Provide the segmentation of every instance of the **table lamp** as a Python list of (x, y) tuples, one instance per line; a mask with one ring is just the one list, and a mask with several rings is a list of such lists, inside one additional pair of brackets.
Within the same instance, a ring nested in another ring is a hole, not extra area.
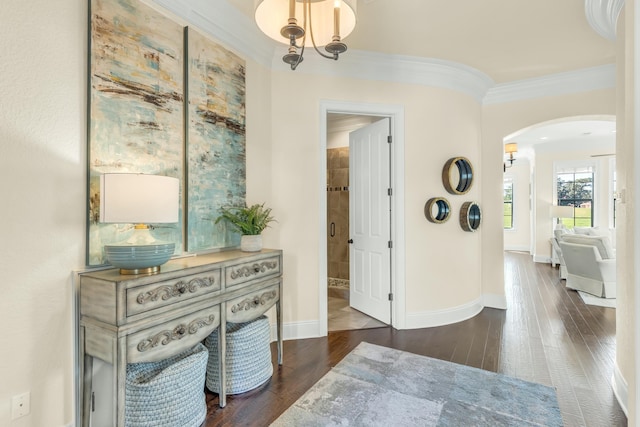
[(126, 241), (104, 246), (105, 256), (110, 264), (120, 269), (120, 274), (152, 274), (160, 271), (160, 266), (169, 260), (175, 249), (175, 243), (156, 240), (151, 234), (148, 224), (157, 223), (177, 223), (179, 214), (179, 180), (173, 177), (130, 173), (107, 173), (100, 176), (100, 223), (130, 223), (135, 224), (132, 236)]
[(551, 205), (550, 212), (550, 218), (557, 218), (557, 226), (560, 226), (560, 218), (574, 218), (574, 206), (563, 206)]

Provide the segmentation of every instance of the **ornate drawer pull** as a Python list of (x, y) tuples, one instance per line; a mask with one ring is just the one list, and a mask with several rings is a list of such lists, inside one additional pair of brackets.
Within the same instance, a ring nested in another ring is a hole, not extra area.
[(278, 264), (276, 261), (264, 261), (260, 263), (255, 263), (250, 267), (245, 265), (231, 271), (230, 275), (231, 279), (236, 279), (240, 277), (249, 277), (256, 274), (263, 273), (268, 270), (277, 268)]
[(264, 305), (271, 300), (277, 297), (277, 293), (275, 290), (271, 290), (260, 295), (255, 295), (253, 298), (249, 297), (236, 304), (231, 307), (231, 312), (235, 314), (236, 313), (244, 310), (248, 311), (257, 307), (261, 305)]
[(213, 314), (207, 317), (193, 320), (188, 325), (182, 324), (178, 325), (172, 330), (168, 330), (162, 331), (149, 338), (139, 342), (137, 348), (140, 353), (156, 347), (159, 345), (167, 345), (174, 341), (179, 340), (188, 335), (197, 333), (199, 329), (205, 326), (208, 326), (214, 323), (216, 316)]
[(209, 277), (192, 279), (187, 282), (183, 281), (182, 280), (173, 285), (165, 285), (149, 291), (141, 293), (137, 296), (136, 301), (140, 304), (145, 304), (149, 302), (154, 302), (161, 298), (164, 301), (174, 297), (179, 297), (188, 292), (195, 293), (198, 289), (212, 286), (215, 282), (215, 276), (211, 276)]

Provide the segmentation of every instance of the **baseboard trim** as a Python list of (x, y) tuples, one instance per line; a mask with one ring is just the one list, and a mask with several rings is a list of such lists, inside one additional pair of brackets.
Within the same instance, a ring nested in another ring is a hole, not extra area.
[[(283, 324), (283, 340), (294, 340), (321, 337), (320, 332), (320, 325), (318, 320), (311, 321)], [(271, 340), (276, 342), (277, 336), (277, 326), (274, 318), (271, 325)]]
[(483, 294), (482, 300), (484, 307), (494, 308), (495, 309), (507, 309), (507, 303), (505, 295), (490, 294)]
[(628, 386), (618, 367), (617, 363), (614, 363), (614, 370), (611, 381), (614, 394), (623, 411), (628, 418)]
[(479, 298), (469, 303), (448, 309), (428, 311), (414, 314), (408, 314), (406, 317), (406, 329), (414, 329), (439, 326), (451, 324), (466, 320), (478, 314), (484, 307), (482, 303), (483, 298)]
[(550, 264), (551, 262), (551, 258), (550, 256), (534, 255), (533, 257), (533, 261), (536, 263), (545, 263)]
[[(498, 309), (507, 309), (506, 298), (504, 295), (486, 294), (481, 297), (469, 303), (448, 309), (429, 311), (407, 315), (405, 325), (407, 326), (399, 329), (415, 329), (447, 325), (463, 321), (468, 319), (478, 314), (486, 307)], [(318, 320), (302, 322), (283, 324), (283, 340), (294, 340), (321, 337), (320, 330), (320, 324)], [(277, 335), (275, 320), (271, 318), (271, 337), (272, 341), (276, 341)]]
[(526, 252), (530, 252), (530, 250), (529, 246), (507, 245), (509, 246), (505, 246), (504, 249), (506, 251), (513, 251)]

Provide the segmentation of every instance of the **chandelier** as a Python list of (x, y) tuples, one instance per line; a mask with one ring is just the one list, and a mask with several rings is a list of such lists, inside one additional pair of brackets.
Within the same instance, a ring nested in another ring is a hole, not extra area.
[[(260, 30), (269, 37), (281, 43), (288, 45), (288, 53), (281, 58), (295, 70), (302, 61), (306, 43), (309, 38), (313, 47), (323, 58), (337, 60), (340, 54), (347, 50), (347, 46), (342, 42), (342, 38), (346, 37), (355, 29), (356, 17), (356, 0), (256, 0), (255, 20)], [(318, 48), (324, 46), (325, 53)]]

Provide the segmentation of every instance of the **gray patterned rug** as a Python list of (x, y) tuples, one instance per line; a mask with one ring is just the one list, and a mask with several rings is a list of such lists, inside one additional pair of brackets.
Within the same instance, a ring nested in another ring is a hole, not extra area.
[(563, 426), (555, 389), (543, 385), (524, 381), (503, 375), (363, 342), (359, 345), (279, 417), (271, 426), (277, 427), (324, 426), (492, 426)]

